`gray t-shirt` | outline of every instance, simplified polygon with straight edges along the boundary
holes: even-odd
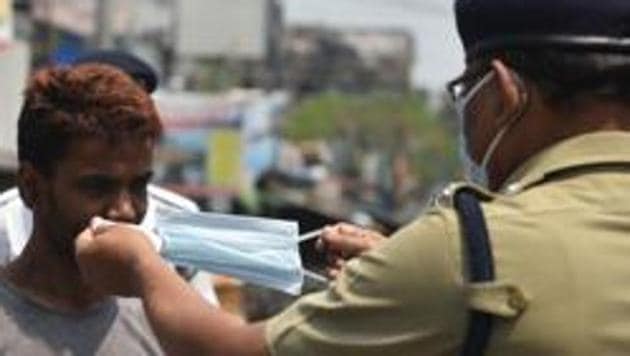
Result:
[[[41,306],[25,298],[5,283],[0,280],[0,355],[10,356],[15,355],[53,356],[64,355],[163,355],[159,345],[148,324],[139,300],[121,298],[113,299],[85,312],[79,313],[61,313]]]

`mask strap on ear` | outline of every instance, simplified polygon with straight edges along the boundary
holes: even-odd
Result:
[[[522,99],[522,103],[517,111],[512,116],[512,117],[504,127],[497,134],[487,149],[484,157],[481,163],[481,167],[487,167],[491,158],[492,158],[496,149],[506,134],[524,115],[527,111],[530,104],[528,88],[517,73],[511,72],[511,74],[519,87],[519,95]]]
[[[489,71],[468,91],[460,101],[456,103],[456,108],[460,115],[463,121],[465,111],[470,102],[475,98],[479,91],[493,79],[495,75],[494,71]]]

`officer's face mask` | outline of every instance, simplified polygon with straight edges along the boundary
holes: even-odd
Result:
[[[459,133],[459,152],[463,167],[466,179],[476,184],[484,187],[488,185],[488,178],[485,166],[477,164],[472,157],[469,150],[468,140],[466,139],[464,127],[466,118],[466,112],[470,103],[477,95],[482,88],[494,78],[494,72],[489,72],[462,97],[458,98],[454,103],[460,126]],[[488,152],[484,155],[488,157]]]
[[[455,108],[460,122],[459,141],[459,151],[463,166],[465,176],[467,180],[482,187],[487,188],[489,184],[488,171],[488,165],[494,154],[497,148],[509,130],[522,116],[525,110],[526,102],[524,101],[521,108],[515,113],[497,133],[488,146],[480,164],[473,159],[469,149],[470,146],[464,132],[464,127],[467,114],[466,114],[469,104],[474,100],[481,89],[482,89],[495,78],[496,74],[492,71],[488,73],[463,96],[455,101]],[[520,85],[520,79],[517,79]]]
[[[142,230],[149,238],[163,257],[174,264],[192,267],[213,273],[231,276],[250,283],[294,294],[300,294],[304,279],[304,274],[298,248],[298,223],[260,218],[206,213],[174,212],[156,216],[155,227],[151,232],[136,225],[132,226]],[[112,223],[97,218],[92,221],[92,228],[98,228],[95,224],[107,225]]]

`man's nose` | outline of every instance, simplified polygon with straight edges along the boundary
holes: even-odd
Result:
[[[138,223],[138,217],[139,213],[130,194],[126,192],[121,192],[112,202],[109,207],[107,213],[107,219],[114,221],[120,222],[131,223]]]

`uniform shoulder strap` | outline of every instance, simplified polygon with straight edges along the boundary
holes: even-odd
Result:
[[[493,256],[487,227],[477,193],[471,189],[462,188],[453,194],[453,201],[464,237],[464,243],[468,258],[469,281],[475,283],[493,281],[495,276]],[[472,310],[470,314],[466,337],[461,354],[463,356],[481,356],[487,348],[492,328],[492,315]]]

